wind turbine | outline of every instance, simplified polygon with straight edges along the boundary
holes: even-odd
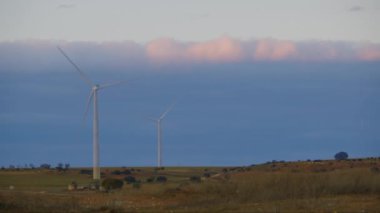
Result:
[[[156,123],[157,127],[157,167],[162,167],[162,135],[161,122],[166,116],[169,111],[171,111],[174,106],[175,103],[173,103],[168,109],[161,114],[159,118],[150,118],[148,119]]]
[[[91,100],[93,100],[93,179],[96,180],[100,180],[100,176],[99,155],[99,129],[98,106],[98,90],[117,85],[125,82],[126,81],[121,81],[110,83],[103,84],[101,85],[93,83],[90,78],[81,71],[81,70],[68,56],[58,45],[57,47],[58,49],[61,53],[75,68],[79,73],[84,82],[91,87],[91,91],[87,102],[84,118],[85,119],[89,110],[90,104],[91,104]]]

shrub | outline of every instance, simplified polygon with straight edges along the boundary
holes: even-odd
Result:
[[[101,184],[103,188],[107,190],[118,189],[122,188],[123,184],[123,181],[118,179],[111,178],[107,178],[103,180]]]
[[[126,176],[124,179],[124,181],[128,184],[135,183],[136,181],[135,177],[131,176]]]
[[[203,175],[204,177],[208,178],[212,175],[209,173],[204,173]]]
[[[345,152],[338,152],[340,153],[336,153],[334,157],[336,160],[346,160],[348,158],[348,154]]]
[[[128,175],[132,174],[131,170],[126,169],[122,172],[121,173],[121,174]]]
[[[371,169],[370,170],[375,173],[380,173],[380,169],[377,167],[371,167]]]
[[[197,176],[192,176],[189,178],[191,182],[199,182],[197,183],[201,182],[201,177]]]
[[[138,189],[142,187],[141,186],[140,182],[135,182],[132,184],[133,188],[134,188]]]
[[[114,171],[110,174],[117,175],[121,175],[121,171],[117,170]]]
[[[84,169],[82,169],[78,172],[81,174],[91,175],[92,174],[92,170]]]
[[[51,165],[49,164],[44,163],[46,164],[42,164],[41,163],[40,168],[45,169],[50,169]]]
[[[155,178],[154,177],[150,177],[146,179],[146,182],[150,183],[154,181]]]
[[[58,165],[54,168],[58,171],[63,171],[63,164],[62,163],[58,163]]]
[[[164,176],[157,176],[155,179],[156,182],[164,183],[167,182],[167,178]]]
[[[68,163],[66,163],[65,166],[65,168],[63,169],[68,170],[70,168],[70,164]]]

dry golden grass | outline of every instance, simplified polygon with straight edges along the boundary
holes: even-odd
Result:
[[[380,172],[373,168],[380,168],[380,162],[377,158],[357,161],[333,161],[311,162],[276,163],[263,164],[255,167],[235,168],[227,168],[228,172],[223,172],[223,168],[207,168],[208,172],[221,174],[216,178],[208,178],[199,183],[193,183],[189,181],[189,177],[203,174],[206,168],[167,168],[157,171],[152,168],[140,168],[141,171],[132,173],[136,178],[142,181],[140,188],[135,188],[130,184],[124,185],[123,189],[106,193],[90,191],[78,191],[70,192],[66,190],[67,184],[76,179],[79,185],[91,182],[91,175],[79,175],[79,170],[74,170],[64,173],[43,170],[15,171],[0,171],[0,212],[380,212]],[[145,183],[146,178],[153,175],[163,175],[169,178],[167,183]],[[9,185],[15,185],[15,190],[9,190]],[[116,178],[122,178],[123,176],[112,175]],[[108,168],[111,171],[121,168]]]

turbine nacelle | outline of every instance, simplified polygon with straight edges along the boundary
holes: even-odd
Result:
[[[99,89],[100,89],[100,85],[98,84],[94,84],[96,85],[92,86],[92,90],[95,91]]]

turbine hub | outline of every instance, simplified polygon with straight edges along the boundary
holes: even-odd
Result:
[[[99,89],[99,85],[97,84],[96,84],[91,88],[94,90],[95,90]]]

